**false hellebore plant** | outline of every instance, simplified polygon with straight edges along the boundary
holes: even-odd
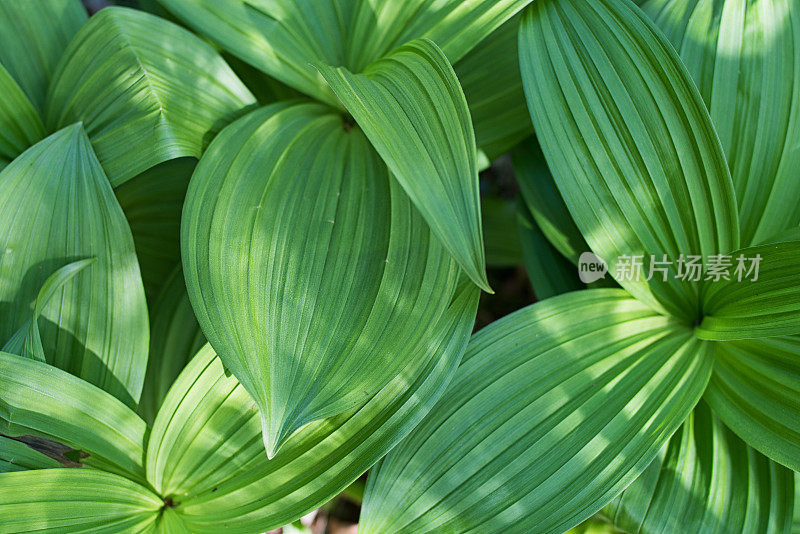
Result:
[[[110,7],[88,19],[78,0],[0,0],[0,532],[261,532],[290,523],[331,499],[369,469],[359,533],[564,532],[595,515],[627,532],[791,532],[800,451],[800,10],[797,0],[609,0],[160,0],[155,13]],[[483,220],[477,169],[511,149],[522,194],[519,227],[524,258],[540,301],[499,320],[470,338],[481,288],[488,292]],[[679,257],[761,258],[757,281],[720,276],[685,277]],[[621,287],[583,288],[570,261],[590,250],[606,261]],[[667,266],[652,277],[622,277],[622,259],[640,256]]]

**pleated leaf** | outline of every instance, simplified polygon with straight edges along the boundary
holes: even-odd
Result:
[[[186,288],[182,270],[178,266],[167,279],[161,292],[154,304],[151,319],[151,338],[147,372],[138,411],[147,422],[152,424],[160,407],[170,388],[185,366],[206,342],[191,306]]]
[[[48,469],[0,474],[0,484],[4,488],[0,495],[0,515],[3,519],[2,532],[40,532],[45,533],[68,532],[116,533],[125,532],[142,532],[157,522],[163,502],[147,488],[118,475],[94,470],[74,469]]]
[[[265,446],[272,456],[292,433],[305,424],[355,408],[393,379],[407,362],[407,355],[431,342],[434,329],[455,293],[460,270],[436,239],[359,129],[349,127],[338,114],[319,104],[277,105],[254,112],[224,130],[214,141],[195,172],[187,196],[182,225],[184,274],[193,306],[202,329],[223,362],[255,400],[263,416]]]
[[[397,49],[384,59],[370,66],[365,74],[354,74],[346,69],[319,65],[320,72],[357,122],[439,239],[473,281],[484,290],[491,291],[486,280],[479,197],[475,138],[466,101],[454,72],[443,52],[431,41],[417,40]]]
[[[642,13],[626,0],[545,0],[534,2],[523,18],[520,34],[520,57],[523,82],[536,132],[559,189],[579,229],[594,252],[604,259],[625,289],[652,306],[688,320],[696,320],[700,307],[697,285],[677,278],[677,264],[669,268],[666,282],[658,274],[648,282],[644,276],[629,276],[618,265],[625,266],[626,256],[662,257],[677,263],[680,254],[708,256],[736,249],[739,243],[738,214],[732,183],[721,145],[699,93],[674,49]]]
[[[27,439],[40,452],[50,452],[65,463],[67,458],[74,463],[91,466],[139,480],[144,480],[144,444],[146,428],[145,423],[127,407],[109,394],[82,380],[47,364],[15,355],[0,352],[0,434],[11,437],[44,438],[51,443]]]
[[[638,476],[694,407],[707,383],[712,364],[711,345],[693,338],[689,330],[659,315],[620,290],[586,290],[563,295],[536,304],[497,321],[474,336],[452,383],[429,417],[370,472],[359,529],[362,533],[482,532],[507,532],[561,533],[589,518]]]
[[[98,263],[65,284],[42,310],[39,322],[44,351],[48,362],[104,389],[130,406],[138,401],[145,372],[149,334],[146,303],[130,230],[103,171],[80,123],[63,129],[41,141],[17,158],[0,173],[0,317],[0,342],[4,344],[31,316],[32,304],[48,276],[67,263],[96,257]]]
[[[0,473],[37,469],[57,468],[61,465],[58,461],[32,448],[28,445],[20,441],[11,438],[0,436]]]
[[[772,461],[750,447],[726,427],[712,412],[705,403],[700,403],[690,416],[643,474],[604,510],[617,527],[630,534],[674,533],[697,534],[712,532],[726,533],[776,534],[788,532],[792,521],[794,475],[792,471]]]
[[[800,470],[800,336],[786,336],[766,339],[720,343],[714,373],[709,383],[706,399],[719,417],[751,446],[774,460],[795,470]]]
[[[753,247],[733,252],[728,262],[732,265],[726,278],[708,282],[705,292],[703,309],[705,316],[696,333],[704,339],[717,340],[743,339],[776,336],[800,333],[800,274],[797,269],[800,264],[800,241],[784,241],[778,243]]]
[[[16,82],[0,62],[0,116],[0,158],[11,160],[44,136],[44,128],[39,117],[30,101]],[[4,9],[0,5],[0,10]]]
[[[215,133],[239,114],[243,108],[255,103],[255,99],[213,48],[201,39],[175,24],[144,12],[125,8],[113,7],[99,11],[78,33],[67,48],[55,74],[47,101],[47,124],[53,130],[77,121],[82,121],[111,183],[117,186],[159,163],[180,157],[199,157]]]
[[[800,196],[800,182],[796,178],[796,170],[800,165],[800,64],[800,7],[794,0],[717,0],[706,2],[691,0],[637,0],[641,8],[663,31],[678,51],[702,94],[726,153],[737,197],[743,245],[757,244],[786,227],[800,224],[800,208],[796,199]]]
[[[0,25],[0,62],[17,82],[40,114],[44,111],[46,95],[58,62],[71,39],[87,19],[87,13],[80,0],[13,0],[0,2],[0,19],[4,23]]]
[[[440,45],[451,62],[456,62],[532,0],[412,0],[401,2],[388,0],[159,0],[161,4],[192,28],[210,39],[229,52],[284,83],[319,100],[338,105],[327,85],[315,70],[308,67],[309,62],[343,66],[354,72],[360,72],[396,47],[416,38],[428,37]]]
[[[192,532],[262,532],[290,523],[325,503],[347,487],[414,428],[442,395],[465,349],[477,307],[478,292],[465,278],[446,313],[436,325],[434,337],[426,347],[415,347],[401,356],[407,364],[398,376],[358,408],[328,419],[310,424],[291,437],[271,461],[264,454],[258,410],[250,396],[233,376],[227,376],[221,363],[209,346],[200,351],[177,380],[160,410],[151,435],[147,455],[148,479],[160,494],[172,497],[179,505],[176,510]]]

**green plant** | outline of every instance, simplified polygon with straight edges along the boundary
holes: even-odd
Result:
[[[335,497],[369,469],[359,527],[360,533],[565,532],[791,532],[800,456],[800,184],[793,173],[800,163],[800,6],[793,0],[481,0],[160,0],[141,9],[107,8],[88,18],[77,0],[0,0],[0,431],[0,532],[260,532],[290,524]],[[485,268],[523,261],[539,300],[471,336],[481,293],[504,282]],[[521,194],[515,218],[509,201],[480,195],[478,172],[510,149]],[[585,285],[578,277],[589,253],[612,274]],[[688,279],[686,257],[707,259],[697,280]],[[725,257],[744,277],[713,275]],[[639,256],[649,277],[626,276]]]

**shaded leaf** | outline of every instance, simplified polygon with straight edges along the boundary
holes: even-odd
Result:
[[[524,85],[533,122],[553,176],[576,223],[594,252],[604,259],[625,289],[652,306],[692,322],[699,316],[700,302],[697,285],[677,278],[676,264],[669,268],[665,282],[659,274],[646,282],[647,275],[627,277],[617,270],[627,257],[641,255],[678,261],[680,254],[708,256],[736,249],[739,241],[738,216],[733,188],[723,151],[702,99],[676,52],[648,19],[626,0],[600,0],[590,3],[580,0],[544,0],[535,2],[524,15],[520,33],[520,59]]]
[[[36,450],[23,442],[6,437],[0,435],[0,473],[33,469],[57,468],[61,465],[58,461]]]
[[[149,334],[146,304],[130,230],[82,127],[77,124],[61,130],[33,146],[15,160],[0,173],[0,316],[0,341],[4,342],[31,317],[31,305],[48,276],[64,264],[95,257],[97,264],[64,285],[41,311],[39,325],[43,346],[48,362],[104,389],[130,406],[138,401],[145,372]]]
[[[712,345],[692,338],[691,331],[649,309],[620,290],[586,290],[559,296],[526,308],[496,322],[474,336],[452,383],[429,417],[370,471],[359,531],[368,534],[378,532],[504,532],[508,529],[538,533],[563,532],[589,518],[638,476],[691,411],[704,389],[712,369]]]
[[[486,263],[492,267],[512,267],[522,263],[522,255],[520,247],[519,236],[516,230],[516,211],[514,202],[494,197],[482,197],[481,204],[483,234],[486,251]]]
[[[44,136],[44,128],[40,119],[27,97],[8,72],[0,62],[0,112],[0,158],[11,160]],[[0,10],[4,9],[0,5]]]
[[[213,135],[256,100],[212,47],[183,28],[145,12],[124,8],[112,7],[99,11],[77,34],[65,52],[56,72],[47,100],[47,124],[52,130],[81,120],[112,185],[117,186],[161,162],[181,157],[199,157]]]
[[[479,198],[475,138],[466,101],[454,72],[441,50],[430,41],[418,40],[401,47],[379,62],[372,64],[364,74],[353,74],[346,69],[319,65],[320,72],[357,122],[439,239],[468,275],[481,289],[491,292],[486,278]]]

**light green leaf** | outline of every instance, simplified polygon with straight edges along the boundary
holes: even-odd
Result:
[[[130,226],[142,275],[146,297],[151,310],[165,283],[180,261],[180,220],[188,184],[197,162],[195,158],[179,158],[161,163],[123,184],[115,190],[115,194],[123,210]]]
[[[71,39],[87,19],[87,14],[80,0],[5,0],[0,3],[0,18],[3,22],[0,26],[0,62],[17,81],[40,114],[45,108],[45,99],[56,65]],[[7,93],[3,92],[4,99]]]
[[[346,69],[317,65],[323,76],[365,133],[436,235],[466,273],[481,289],[491,292],[486,278],[479,198],[475,138],[466,101],[454,72],[440,49],[430,41],[418,40],[399,48],[380,61],[370,65],[365,74],[353,74]]]
[[[44,136],[44,129],[41,120],[27,97],[2,64],[0,63],[0,112],[0,158],[11,160]],[[4,8],[0,4],[0,12]]]
[[[522,256],[518,234],[516,230],[516,210],[514,201],[493,197],[482,197],[481,205],[483,233],[486,250],[486,261],[489,266],[496,267],[513,267],[522,263]]]
[[[81,125],[77,124],[61,130],[28,149],[0,173],[0,316],[0,341],[5,342],[31,315],[31,305],[48,276],[59,267],[81,259],[96,258],[98,264],[65,284],[41,311],[39,323],[44,350],[49,362],[106,390],[130,406],[138,401],[145,372],[149,334],[146,303],[129,227]]]
[[[43,533],[84,532],[116,534],[122,532],[143,532],[158,519],[163,502],[147,488],[118,475],[94,470],[74,469],[47,469],[0,474],[0,517],[3,517],[2,532],[39,532]]]
[[[656,313],[620,290],[584,290],[548,299],[503,318],[475,335],[449,388],[429,417],[370,471],[359,533],[506,532],[560,533],[586,520],[632,482],[647,466],[697,403],[711,374],[713,345],[693,338],[690,330]]]
[[[255,400],[263,416],[265,445],[271,456],[294,431],[306,424],[357,407],[395,377],[413,353],[428,357],[419,347],[427,346],[457,287],[460,269],[441,246],[359,129],[351,127],[324,105],[310,104],[280,104],[257,110],[224,130],[201,159],[188,190],[182,225],[183,263],[189,294],[200,325],[225,364]]]
[[[697,285],[677,278],[677,261],[681,254],[708,256],[736,249],[739,243],[738,214],[733,188],[723,151],[704,104],[684,65],[670,44],[645,16],[627,0],[540,0],[531,5],[524,16],[520,32],[520,58],[524,86],[533,123],[556,182],[577,225],[594,252],[604,259],[622,286],[638,298],[656,308],[693,322],[701,311]],[[648,282],[651,255],[674,262],[664,281],[659,272]],[[641,255],[646,258],[643,276],[629,276],[622,270],[628,257]]]
[[[604,510],[617,527],[630,534],[673,533],[697,534],[710,532],[729,533],[776,534],[788,532],[792,520],[794,480],[792,471],[775,463],[751,448],[731,431],[701,402],[642,475]]]
[[[339,105],[327,85],[315,70],[308,67],[309,63],[343,66],[353,72],[360,72],[393,49],[416,38],[427,37],[440,45],[451,62],[456,62],[532,0],[409,0],[402,2],[388,0],[158,0],[169,10],[195,30],[206,36],[229,52],[293,88],[331,105]]]
[[[56,72],[47,100],[47,124],[52,130],[81,120],[112,185],[117,186],[159,163],[181,157],[199,157],[215,133],[239,114],[243,108],[255,103],[255,99],[212,47],[183,28],[148,13],[131,9],[114,7],[100,10],[77,34],[65,52]]]
[[[140,480],[144,480],[144,444],[146,425],[135,413],[109,394],[82,380],[47,364],[15,355],[0,352],[0,434],[11,437],[36,436],[45,438],[63,446],[63,456],[79,463]],[[79,454],[72,458],[66,453],[71,449]]]
[[[580,281],[577,268],[554,248],[547,239],[533,218],[524,202],[519,202],[518,211],[518,233],[527,274],[538,300],[544,300],[551,297],[585,288],[584,284]]]
[[[322,505],[347,487],[414,428],[442,395],[466,347],[467,338],[473,326],[479,292],[465,278],[450,306],[435,328],[436,332],[428,345],[409,350],[401,356],[406,364],[400,374],[358,408],[305,427],[291,437],[272,460],[267,459],[262,445],[260,416],[253,400],[233,376],[226,376],[223,366],[209,346],[203,349],[184,370],[167,396],[154,425],[147,452],[148,479],[160,494],[171,497],[180,504],[176,509],[192,532],[262,532],[290,523]]]
[[[800,241],[784,241],[778,243],[753,247],[733,252],[725,263],[731,265],[725,277],[707,283],[705,290],[703,309],[705,315],[701,324],[696,329],[696,334],[703,339],[717,340],[747,339],[800,333],[800,274],[797,269],[800,264]]]
[[[800,7],[795,0],[716,0],[704,2],[693,0],[637,0],[643,10],[661,28],[680,54],[705,100],[727,156],[738,200],[742,245],[758,244],[786,227],[800,225],[800,182],[796,177],[800,161]]]
[[[177,267],[167,279],[161,292],[153,306],[154,311],[151,320],[151,335],[148,367],[143,389],[139,412],[148,423],[152,424],[161,405],[169,389],[185,366],[206,342],[191,306],[181,268]]]
[[[715,368],[705,397],[719,418],[750,445],[774,460],[795,470],[800,469],[800,336],[788,336],[763,339],[719,343]]]
[[[794,511],[794,515],[793,524],[791,530],[791,534],[800,534],[800,473],[794,472],[795,484],[795,492]]]
[[[0,473],[36,469],[58,468],[61,464],[57,460],[38,451],[27,444],[11,438],[0,436]]]
[[[544,158],[541,147],[535,137],[529,137],[513,150],[512,155],[515,175],[525,202],[535,222],[555,249],[577,266],[581,254],[590,250],[583,236],[577,227],[564,201]]]
[[[96,262],[96,258],[92,258],[71,263],[59,269],[47,278],[40,290],[36,299],[32,316],[9,340],[1,350],[8,353],[17,354],[44,362],[46,360],[38,325],[38,320],[45,306],[52,298],[65,284],[82,270]]]
[[[465,94],[475,131],[477,146],[485,152],[490,160],[495,159],[506,152],[532,133],[533,127],[530,122],[521,79],[518,55],[518,32],[520,17],[516,15],[478,45],[466,56],[453,66]]]

